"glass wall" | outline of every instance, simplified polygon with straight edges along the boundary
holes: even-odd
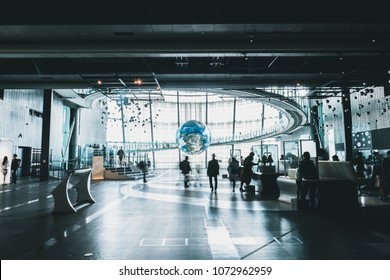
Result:
[[[240,154],[245,158],[251,150],[252,146],[260,143],[260,136],[268,131],[281,129],[283,124],[287,124],[286,116],[273,107],[254,101],[204,92],[174,91],[165,91],[163,100],[136,99],[131,96],[121,95],[110,96],[107,101],[107,135],[108,149],[115,153],[122,146],[127,156],[128,165],[142,160],[149,159],[155,167],[160,169],[171,168],[178,168],[178,162],[187,156],[176,147],[176,131],[181,124],[189,120],[197,120],[207,124],[211,132],[211,144],[206,152],[198,155],[188,155],[193,166],[199,168],[205,168],[213,153],[220,162],[221,168],[226,169],[232,150],[240,150]]]

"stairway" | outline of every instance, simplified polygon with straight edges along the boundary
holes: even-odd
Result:
[[[104,178],[107,180],[135,180],[142,179],[143,177],[143,173],[139,170],[133,167],[105,167],[104,174]],[[155,175],[149,172],[146,176],[147,178],[152,177]]]

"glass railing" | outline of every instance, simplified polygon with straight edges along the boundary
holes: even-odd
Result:
[[[232,136],[214,137],[213,136],[211,146],[216,145],[224,145],[233,144],[268,138],[277,135],[281,133],[285,130],[288,125],[288,120],[283,118],[278,124],[267,128],[254,130],[243,133],[238,134],[233,137]],[[124,150],[130,153],[134,152],[134,153],[154,151],[172,149],[177,149],[177,144],[174,142],[161,142],[136,142],[126,143],[124,146],[122,142],[109,142],[107,145],[117,147],[123,146]],[[88,167],[88,158],[83,161]]]

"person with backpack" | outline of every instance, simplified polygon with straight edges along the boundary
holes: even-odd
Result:
[[[17,171],[20,165],[20,159],[17,159],[17,154],[14,154],[11,163],[11,176],[12,176],[11,180],[11,184],[16,184],[17,176]]]
[[[227,169],[229,177],[229,179],[232,183],[233,188],[232,191],[235,192],[236,181],[239,179],[239,163],[234,156],[229,160],[229,164]]]

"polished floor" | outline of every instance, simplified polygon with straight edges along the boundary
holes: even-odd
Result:
[[[272,200],[264,200],[257,194],[232,192],[229,180],[220,178],[217,193],[211,193],[206,175],[201,175],[190,183],[190,188],[184,188],[181,175],[176,170],[160,171],[145,184],[141,181],[92,181],[91,193],[96,203],[79,205],[76,213],[62,214],[52,214],[54,202],[51,192],[59,183],[58,179],[42,182],[35,178],[22,179],[15,185],[0,186],[0,258],[4,260],[95,260],[241,260],[323,260],[390,259],[390,203],[379,200],[374,190],[360,196],[361,204],[358,209],[351,210],[301,211],[293,210],[289,203]],[[76,190],[69,189],[70,199],[75,200]]]

